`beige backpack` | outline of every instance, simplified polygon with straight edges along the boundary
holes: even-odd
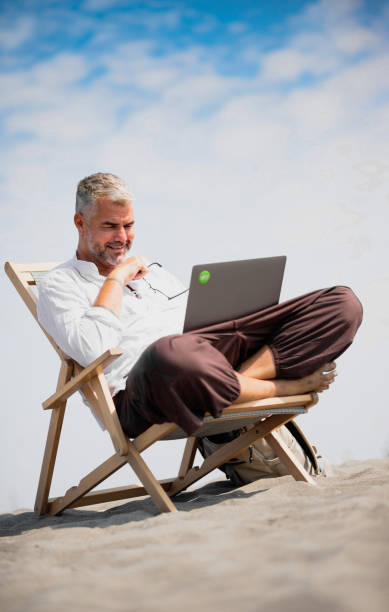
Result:
[[[221,466],[219,468],[235,486],[241,486],[259,479],[285,475],[289,473],[268,443],[263,438],[258,440],[242,453]],[[293,420],[277,429],[277,433],[293,453],[297,459],[311,475],[327,475],[329,466],[323,458],[317,454],[316,448],[310,444],[300,428]],[[235,431],[202,438],[199,449],[203,456],[207,457],[214,452],[223,444],[236,438],[243,430],[235,430]],[[318,459],[323,459],[319,467]]]

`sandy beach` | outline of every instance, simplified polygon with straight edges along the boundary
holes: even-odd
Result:
[[[65,511],[62,516],[37,518],[29,509],[0,516],[1,552],[1,610],[38,612],[55,610],[174,611],[220,610],[226,611],[309,612],[386,612],[389,606],[389,459],[376,459],[362,462],[352,461],[335,468],[334,477],[319,479],[316,486],[295,482],[290,476],[260,481],[235,489],[226,481],[220,480],[183,493],[175,499],[180,513],[160,515],[148,498]]]

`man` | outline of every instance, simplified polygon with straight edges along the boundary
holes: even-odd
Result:
[[[334,287],[313,292],[235,320],[213,325],[182,334],[186,303],[182,284],[159,265],[139,256],[127,256],[134,239],[133,196],[124,182],[116,176],[108,173],[97,173],[82,180],[78,185],[74,221],[80,238],[74,258],[50,272],[39,286],[38,315],[39,321],[65,353],[85,367],[108,348],[121,347],[124,353],[105,371],[123,429],[132,438],[154,423],[175,421],[190,435],[198,428],[206,411],[217,417],[230,403],[327,389],[337,376],[334,360],[350,345],[362,319],[362,309],[359,301],[348,287]]]

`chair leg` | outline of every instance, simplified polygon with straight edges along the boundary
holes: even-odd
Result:
[[[197,437],[188,437],[185,447],[180,467],[178,475],[179,478],[183,478],[191,468],[192,468],[199,442]]]
[[[64,510],[71,506],[82,505],[77,503],[82,498],[90,491],[119,469],[126,463],[126,459],[116,453],[80,480],[79,484],[68,489],[64,496],[50,499],[47,506],[47,513],[54,515],[61,513]]]
[[[63,403],[52,411],[41,470],[34,508],[36,513],[42,515],[47,512],[49,492],[51,485],[58,447],[63,421],[66,405],[66,399]],[[72,377],[73,366],[63,360],[61,367],[58,380],[57,391]]]
[[[127,460],[133,470],[136,474],[146,490],[153,500],[155,504],[161,512],[177,512],[177,509],[161,485],[156,479],[139,453],[136,449],[133,443],[129,442],[129,452],[126,457]]]
[[[125,457],[115,454],[81,479],[78,485],[70,488],[63,496],[48,501],[47,509],[50,514],[55,515],[70,507],[75,507],[88,504],[79,503],[80,499],[85,498],[87,499],[86,494],[127,463],[128,463],[139,478],[144,488],[144,493],[139,492],[135,496],[131,490],[129,495],[120,496],[116,499],[126,499],[126,497],[131,497],[149,494],[159,509],[164,512],[175,512],[176,508],[164,490],[169,488],[170,484],[174,480],[164,481],[160,484],[155,478],[136,449],[133,443],[129,442],[130,448],[130,452]],[[143,487],[136,487],[132,486],[127,489],[140,489]],[[95,494],[97,498],[102,492],[98,491]],[[109,494],[104,501],[109,501]],[[89,503],[97,503],[92,501]]]
[[[273,432],[264,437],[265,439],[282,462],[291,475],[298,481],[302,481],[316,485],[315,481],[308,472],[296,459],[293,454],[283,440],[278,436],[277,432]]]

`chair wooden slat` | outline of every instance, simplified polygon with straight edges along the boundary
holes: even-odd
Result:
[[[236,412],[228,414],[223,413],[220,417],[216,419],[210,416],[204,417],[202,426],[191,435],[200,438],[217,434],[225,433],[234,429],[240,429],[258,421],[261,418],[269,417],[275,414],[290,414],[292,415],[303,414],[307,412],[306,408],[302,406],[279,408],[278,407],[259,410],[254,407],[252,411],[248,411]],[[173,440],[187,438],[187,434],[182,429],[177,427],[177,428],[165,436],[164,440]]]
[[[27,281],[30,283],[28,284],[33,284],[35,285],[39,283],[45,276],[47,273],[47,271],[33,271],[28,273],[30,275],[31,279],[31,280]]]
[[[29,272],[47,272],[55,267],[59,265],[64,262],[38,262],[20,263],[16,263],[12,262],[13,267],[18,273]]]

